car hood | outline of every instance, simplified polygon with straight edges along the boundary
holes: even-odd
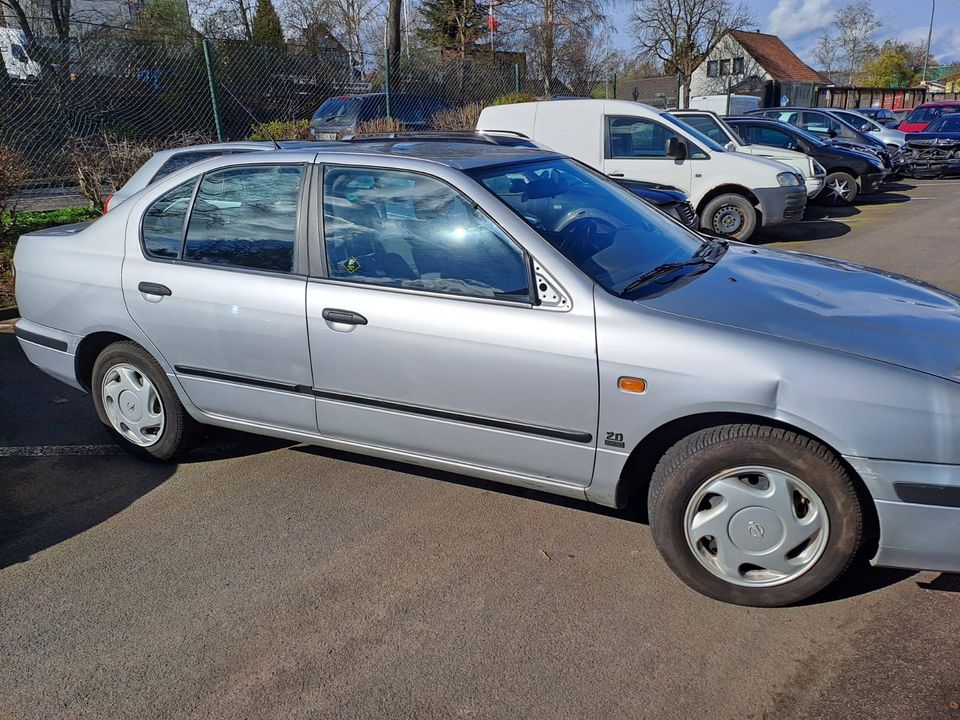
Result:
[[[639,300],[641,304],[678,315],[757,332],[879,360],[960,382],[960,297],[909,278],[848,263],[805,254],[758,249],[733,243],[717,265],[691,282],[656,297]]]

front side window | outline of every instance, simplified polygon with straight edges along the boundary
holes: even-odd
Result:
[[[556,158],[474,171],[472,175],[539,234],[583,272],[609,291],[620,294],[640,276],[665,263],[688,261],[703,244],[698,237],[606,178],[568,158]]]
[[[148,256],[161,259],[175,259],[179,257],[183,236],[184,225],[197,181],[195,177],[189,181],[171,189],[150,205],[145,214],[142,223],[142,234],[144,250]]]
[[[666,158],[666,143],[671,138],[679,138],[678,134],[659,123],[641,117],[607,117],[608,133],[608,158],[646,158]]]
[[[283,272],[293,271],[298,202],[304,169],[301,165],[231,167],[203,175],[190,215],[182,259],[198,263]]]
[[[530,299],[529,284],[529,264],[523,251],[470,201],[441,181],[421,174],[371,168],[329,167],[324,172],[323,224],[328,275],[338,280],[464,296],[528,303]]]
[[[726,134],[719,124],[713,117],[706,115],[688,115],[682,117],[682,121],[715,142],[722,145],[730,142],[730,138]]]

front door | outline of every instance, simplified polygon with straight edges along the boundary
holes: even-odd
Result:
[[[315,426],[305,311],[306,278],[297,253],[299,202],[306,164],[248,164],[214,170],[170,189],[144,209],[132,212],[122,279],[124,298],[131,316],[174,372],[193,404],[208,414],[314,433]]]
[[[692,168],[691,157],[681,160],[666,155],[666,142],[675,137],[687,143],[688,151],[699,151],[696,147],[681,137],[665,124],[648,118],[629,116],[606,116],[606,125],[603,172],[615,179],[624,178],[658,183],[678,188],[687,194],[691,194]]]
[[[588,486],[592,475],[598,412],[598,377],[592,299],[578,298],[562,312],[533,304],[531,261],[521,247],[459,191],[437,178],[417,173],[366,167],[325,167],[322,208],[326,277],[310,280],[307,291],[307,311],[319,430],[324,436],[451,461],[565,485]]]

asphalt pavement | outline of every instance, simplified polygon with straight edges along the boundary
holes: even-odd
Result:
[[[766,610],[723,605],[688,590],[661,562],[639,511],[616,512],[527,490],[269,439],[218,431],[179,465],[146,465],[116,450],[98,425],[89,398],[40,374],[25,362],[7,323],[0,336],[0,720],[67,718],[708,718],[713,719],[960,718],[960,578],[939,573],[880,570],[861,563],[838,586],[800,607]],[[922,278],[960,294],[960,180],[900,183],[853,209],[814,209],[802,225],[764,232],[760,243],[856,261]]]

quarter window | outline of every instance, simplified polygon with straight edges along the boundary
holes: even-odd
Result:
[[[413,173],[365,168],[326,168],[324,175],[324,236],[329,277],[339,280],[465,296],[529,303],[529,266],[523,251],[469,201],[447,185],[433,178]]]
[[[226,154],[233,154],[234,151],[228,152],[213,150],[211,151],[195,151],[176,154],[165,161],[161,167],[153,177],[151,183],[159,180],[189,165],[212,157],[216,157]],[[235,153],[248,152],[244,150],[237,150]]]
[[[160,197],[148,208],[143,218],[142,231],[144,250],[148,256],[165,259],[175,259],[179,257],[183,235],[184,223],[197,180],[195,179],[177,186]]]
[[[232,167],[203,175],[190,216],[182,259],[194,262],[273,271],[288,272],[293,269],[298,200],[304,167],[296,165]]]

